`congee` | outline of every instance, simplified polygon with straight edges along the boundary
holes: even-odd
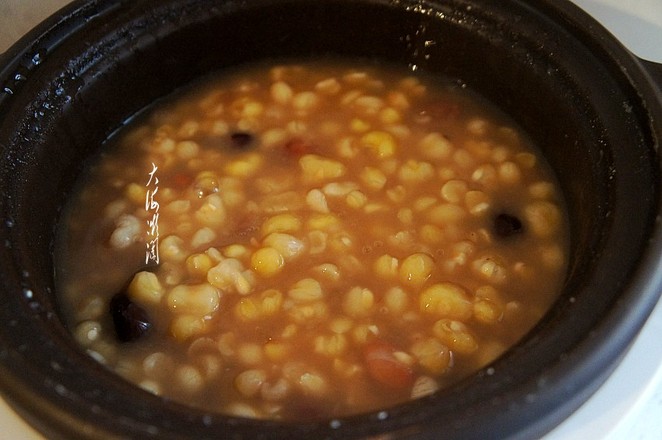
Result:
[[[511,120],[456,81],[442,81],[410,70],[329,61],[250,66],[209,79],[149,108],[116,133],[86,170],[59,223],[56,251],[56,276],[61,307],[75,339],[88,354],[119,375],[151,393],[205,410],[244,417],[289,420],[331,418],[378,410],[432,393],[487,366],[531,329],[555,300],[563,283],[568,256],[568,228],[562,195],[550,169],[528,138]]]

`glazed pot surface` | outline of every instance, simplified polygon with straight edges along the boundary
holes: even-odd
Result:
[[[10,91],[0,98],[1,185],[6,194],[1,203],[2,285],[0,370],[3,391],[24,415],[52,438],[133,436],[141,438],[214,438],[229,433],[234,438],[357,438],[388,433],[396,437],[440,438],[539,437],[578,407],[607,377],[652,309],[661,291],[660,180],[661,99],[647,69],[570,4],[559,2],[504,1],[492,6],[478,2],[298,1],[213,2],[201,0],[173,1],[77,2],[6,53],[0,79]],[[571,263],[563,293],[556,304],[532,333],[493,365],[457,385],[420,400],[381,412],[319,423],[289,424],[247,420],[200,412],[156,398],[121,381],[79,350],[59,317],[53,277],[52,242],[60,210],[84,163],[123,122],[156,100],[208,73],[255,60],[328,56],[382,60],[454,78],[497,104],[524,128],[543,151],[563,186],[571,218],[573,242]]]

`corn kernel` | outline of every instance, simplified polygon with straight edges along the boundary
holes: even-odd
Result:
[[[314,211],[321,213],[326,213],[330,212],[326,198],[325,194],[321,190],[317,189],[313,189],[308,192],[306,196],[306,202],[309,208],[310,208]]]
[[[297,232],[301,229],[302,223],[298,217],[288,213],[284,213],[282,214],[278,214],[266,220],[261,227],[261,233],[263,237],[273,233],[292,233]]]
[[[433,326],[433,331],[436,337],[450,349],[454,352],[462,354],[472,354],[479,346],[469,331],[466,325],[459,321],[450,319],[440,319]]]
[[[474,302],[473,309],[473,313],[474,319],[481,323],[491,325],[501,321],[503,314],[502,309],[493,301],[484,297],[483,299],[478,299]]]
[[[401,116],[399,112],[395,108],[391,107],[386,107],[380,111],[379,116],[380,121],[385,124],[389,125],[391,124],[395,124],[401,121]]]
[[[349,193],[346,197],[346,202],[349,207],[356,209],[358,209],[365,206],[368,200],[366,195],[360,191],[356,190]]]
[[[130,297],[136,301],[148,304],[157,304],[160,302],[165,290],[161,285],[157,276],[153,273],[145,271],[141,271],[134,276],[129,285],[127,290]]]
[[[253,343],[244,343],[238,347],[237,352],[237,359],[242,363],[248,365],[257,365],[261,363],[263,359],[263,351],[261,346],[257,344]]]
[[[257,250],[252,254],[251,259],[252,268],[254,269],[256,273],[264,277],[271,277],[279,273],[283,269],[285,262],[284,257],[275,249],[271,247],[264,247]]]
[[[434,168],[430,163],[411,159],[406,161],[398,171],[398,177],[401,182],[409,184],[418,184],[429,180],[434,176],[435,172]]]
[[[412,344],[411,351],[414,356],[422,367],[429,372],[436,375],[441,374],[447,370],[450,364],[451,358],[451,354],[448,348],[438,340],[434,338],[428,338]]]
[[[385,294],[384,301],[387,308],[390,313],[398,315],[406,311],[409,303],[409,299],[408,295],[402,288],[398,287],[393,287],[388,290]]]
[[[289,234],[281,233],[271,233],[264,238],[263,243],[266,246],[276,249],[283,257],[286,262],[291,260],[302,254],[305,248],[304,243],[300,240]]]
[[[422,253],[415,253],[404,259],[401,264],[399,270],[399,275],[400,281],[404,284],[419,287],[423,285],[429,278],[434,268],[434,260],[429,255]]]
[[[226,209],[222,199],[219,194],[211,194],[205,197],[204,202],[195,212],[195,218],[205,226],[212,228],[216,228],[222,225],[225,221],[227,217]]]
[[[306,154],[299,159],[299,164],[303,174],[304,180],[310,183],[320,183],[326,180],[335,179],[344,176],[347,172],[345,165],[338,161],[311,154]]]
[[[203,253],[204,254],[194,254],[189,256],[186,260],[186,267],[188,274],[192,277],[202,277],[206,279],[207,272],[215,265],[212,260],[208,255]]]
[[[378,191],[384,188],[384,187],[387,182],[387,177],[380,169],[372,167],[364,167],[360,174],[360,178],[363,183],[370,189]]]
[[[370,128],[370,124],[364,120],[362,119],[357,118],[353,118],[350,122],[350,130],[353,132],[358,133],[362,133],[368,131]]]
[[[489,196],[485,192],[481,191],[468,191],[465,195],[465,206],[469,212],[471,214],[475,216],[481,215],[487,212],[491,206]]]
[[[126,197],[133,203],[137,205],[141,205],[146,203],[147,191],[146,187],[142,185],[135,183],[130,183],[126,188],[125,193]],[[156,198],[155,192],[151,192]]]
[[[441,195],[446,201],[457,204],[462,202],[468,190],[468,186],[466,182],[459,180],[450,180],[443,185],[441,189]]]
[[[425,157],[436,160],[441,160],[449,158],[453,152],[454,149],[452,143],[444,136],[438,133],[431,133],[427,135],[420,141],[419,146],[420,150]]]
[[[324,263],[317,266],[313,269],[315,273],[319,274],[322,277],[330,281],[338,281],[340,278],[340,270],[337,265],[330,263]]]
[[[193,237],[191,239],[191,245],[193,248],[197,248],[208,245],[216,239],[216,232],[212,229],[207,227],[203,227],[194,233]]]
[[[551,202],[541,201],[537,201],[526,206],[524,212],[527,223],[534,234],[540,237],[548,237],[557,231],[562,221],[562,216],[558,207]]]
[[[420,239],[425,242],[431,244],[440,244],[444,239],[444,234],[443,230],[439,227],[435,225],[424,225],[420,228],[419,235]]]
[[[292,299],[298,302],[311,302],[319,300],[323,297],[323,291],[319,282],[312,278],[305,278],[295,283],[288,292],[288,296]]]
[[[244,178],[252,176],[259,170],[263,163],[263,157],[257,154],[250,154],[243,158],[232,161],[224,167],[224,171],[231,176]]]
[[[398,276],[399,272],[399,260],[396,258],[388,254],[384,254],[375,261],[373,265],[373,269],[378,276],[378,277],[386,279],[392,279]]]
[[[170,325],[170,332],[175,339],[181,342],[189,339],[194,336],[202,334],[206,332],[209,326],[209,320],[207,320],[203,317],[192,315],[178,315],[180,316],[175,316]]]
[[[235,387],[239,393],[245,397],[254,397],[260,390],[260,389],[265,382],[267,378],[266,372],[259,369],[250,369],[244,371],[236,376],[234,382]]]
[[[371,131],[362,136],[360,140],[361,145],[373,152],[374,155],[381,159],[387,158],[392,156],[396,153],[397,145],[395,138],[390,133],[382,131]]]
[[[432,394],[441,388],[439,384],[438,384],[436,380],[428,376],[419,376],[414,383],[410,396],[411,399],[416,399]]]
[[[336,357],[343,354],[347,347],[347,340],[343,334],[336,333],[329,335],[320,335],[315,338],[314,343],[314,351],[319,354],[329,357]]]
[[[340,225],[340,220],[335,215],[331,214],[312,214],[308,220],[307,227],[311,230],[327,231],[329,232],[337,230]]]
[[[201,316],[205,316],[214,312],[218,309],[220,301],[220,294],[216,288],[209,284],[205,283],[194,285],[179,285],[174,287],[167,295],[167,302],[168,306],[173,312]]]
[[[290,103],[294,94],[292,88],[288,84],[283,81],[278,81],[273,83],[270,89],[271,98],[277,103],[282,105],[286,105]]]
[[[187,256],[185,250],[184,241],[179,237],[174,235],[170,235],[160,240],[159,245],[159,254],[161,259],[169,261],[178,262],[184,261]]]
[[[287,345],[282,343],[273,341],[268,341],[264,346],[264,352],[266,357],[270,360],[274,362],[280,362],[284,360],[288,355],[290,350],[289,350]]]
[[[344,313],[353,318],[358,318],[370,316],[373,312],[375,301],[374,295],[372,291],[366,288],[358,287],[354,287],[345,294],[342,305]]]
[[[419,304],[421,312],[436,316],[464,320],[470,318],[473,312],[473,306],[465,290],[458,285],[448,282],[431,285],[420,294]]]
[[[438,205],[430,209],[427,214],[428,219],[433,223],[440,226],[444,226],[450,224],[458,224],[463,221],[466,215],[465,209],[453,204],[447,203]]]

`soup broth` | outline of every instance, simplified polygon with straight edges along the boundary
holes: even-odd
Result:
[[[511,120],[457,84],[385,67],[319,62],[249,67],[217,77],[156,105],[119,132],[87,171],[60,222],[56,255],[58,294],[73,335],[83,349],[114,372],[150,392],[206,410],[245,417],[296,420],[333,417],[378,410],[432,393],[488,365],[516,342],[542,317],[561,289],[568,256],[568,227],[560,190],[543,158]]]

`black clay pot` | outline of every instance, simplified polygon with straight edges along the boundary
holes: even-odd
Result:
[[[0,67],[0,185],[3,195],[0,204],[0,390],[22,415],[50,438],[154,438],[163,439],[246,438],[393,438],[534,438],[548,431],[584,402],[609,375],[646,319],[662,291],[661,157],[662,127],[662,66],[639,61],[580,10],[563,0],[441,0],[437,1],[383,0],[92,0],[76,2],[37,28],[6,53]],[[539,325],[517,346],[485,370],[452,387],[425,398],[381,412],[332,421],[292,424],[249,420],[204,413],[157,398],[117,378],[79,350],[60,319],[54,290],[52,244],[60,209],[86,157],[93,155],[106,137],[132,115],[156,99],[209,72],[250,61],[278,57],[317,57],[323,55],[381,59],[458,79],[506,110],[532,137],[545,154],[562,184],[571,216],[572,254],[563,293]]]

